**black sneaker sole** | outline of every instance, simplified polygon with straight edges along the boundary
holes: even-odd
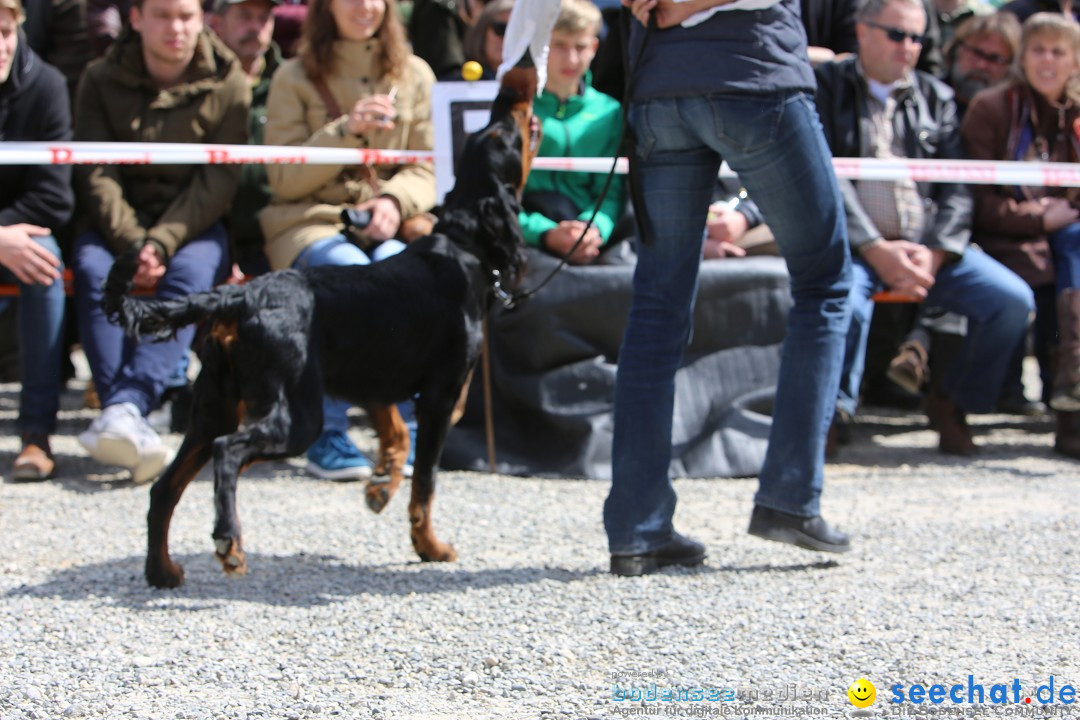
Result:
[[[823,552],[844,553],[851,551],[851,543],[841,545],[822,541],[794,528],[769,526],[764,527],[751,522],[748,532],[751,535],[767,540],[793,545],[804,549]]]

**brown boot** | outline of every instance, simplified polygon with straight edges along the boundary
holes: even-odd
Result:
[[[18,480],[29,481],[41,481],[52,477],[55,469],[55,463],[53,459],[47,436],[42,435],[24,434],[22,450],[15,460],[13,467],[13,477]]]
[[[1080,413],[1072,412],[1056,412],[1056,428],[1054,449],[1057,453],[1080,460]]]
[[[1059,334],[1059,343],[1056,353],[1056,363],[1050,407],[1059,411],[1080,411],[1080,290],[1068,289],[1058,294],[1057,303]]]
[[[936,429],[940,435],[939,450],[946,454],[965,456],[973,456],[979,452],[979,448],[973,441],[963,410],[952,400],[938,389],[927,394],[925,402],[925,410],[932,428]]]

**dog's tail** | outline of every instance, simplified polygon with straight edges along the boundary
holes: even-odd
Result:
[[[123,328],[126,334],[133,337],[145,336],[155,341],[163,341],[171,338],[179,328],[211,316],[229,317],[238,314],[238,310],[243,304],[244,286],[223,286],[215,290],[172,299],[138,300],[129,294],[133,286],[133,279],[138,266],[138,255],[134,252],[127,252],[118,256],[106,280],[102,305],[108,319]]]

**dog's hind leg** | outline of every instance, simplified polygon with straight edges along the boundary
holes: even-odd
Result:
[[[188,435],[185,439],[174,460],[152,487],[150,493],[150,506],[147,517],[148,527],[148,551],[145,567],[145,576],[150,586],[162,588],[175,588],[182,584],[184,577],[183,569],[170,558],[168,546],[168,534],[174,509],[187,486],[209,459],[211,451],[208,437]]]
[[[236,492],[239,475],[255,462],[267,459],[276,459],[298,454],[316,439],[321,421],[321,410],[316,410],[315,418],[305,422],[288,422],[287,417],[297,418],[296,408],[282,397],[268,414],[234,433],[216,439],[213,444],[214,470],[215,518],[213,536],[216,556],[226,573],[232,575],[245,575],[247,570],[246,556],[243,551],[241,528],[236,507]]]
[[[389,481],[369,481],[365,491],[367,506],[375,513],[381,512],[397,492],[403,480],[403,468],[408,458],[410,443],[408,428],[401,417],[396,405],[387,405],[369,408],[379,441],[379,460],[376,474],[390,476]]]

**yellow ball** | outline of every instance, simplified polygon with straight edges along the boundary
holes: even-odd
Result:
[[[461,74],[464,80],[471,82],[479,80],[482,76],[483,72],[482,66],[477,61],[466,61],[462,67]]]

